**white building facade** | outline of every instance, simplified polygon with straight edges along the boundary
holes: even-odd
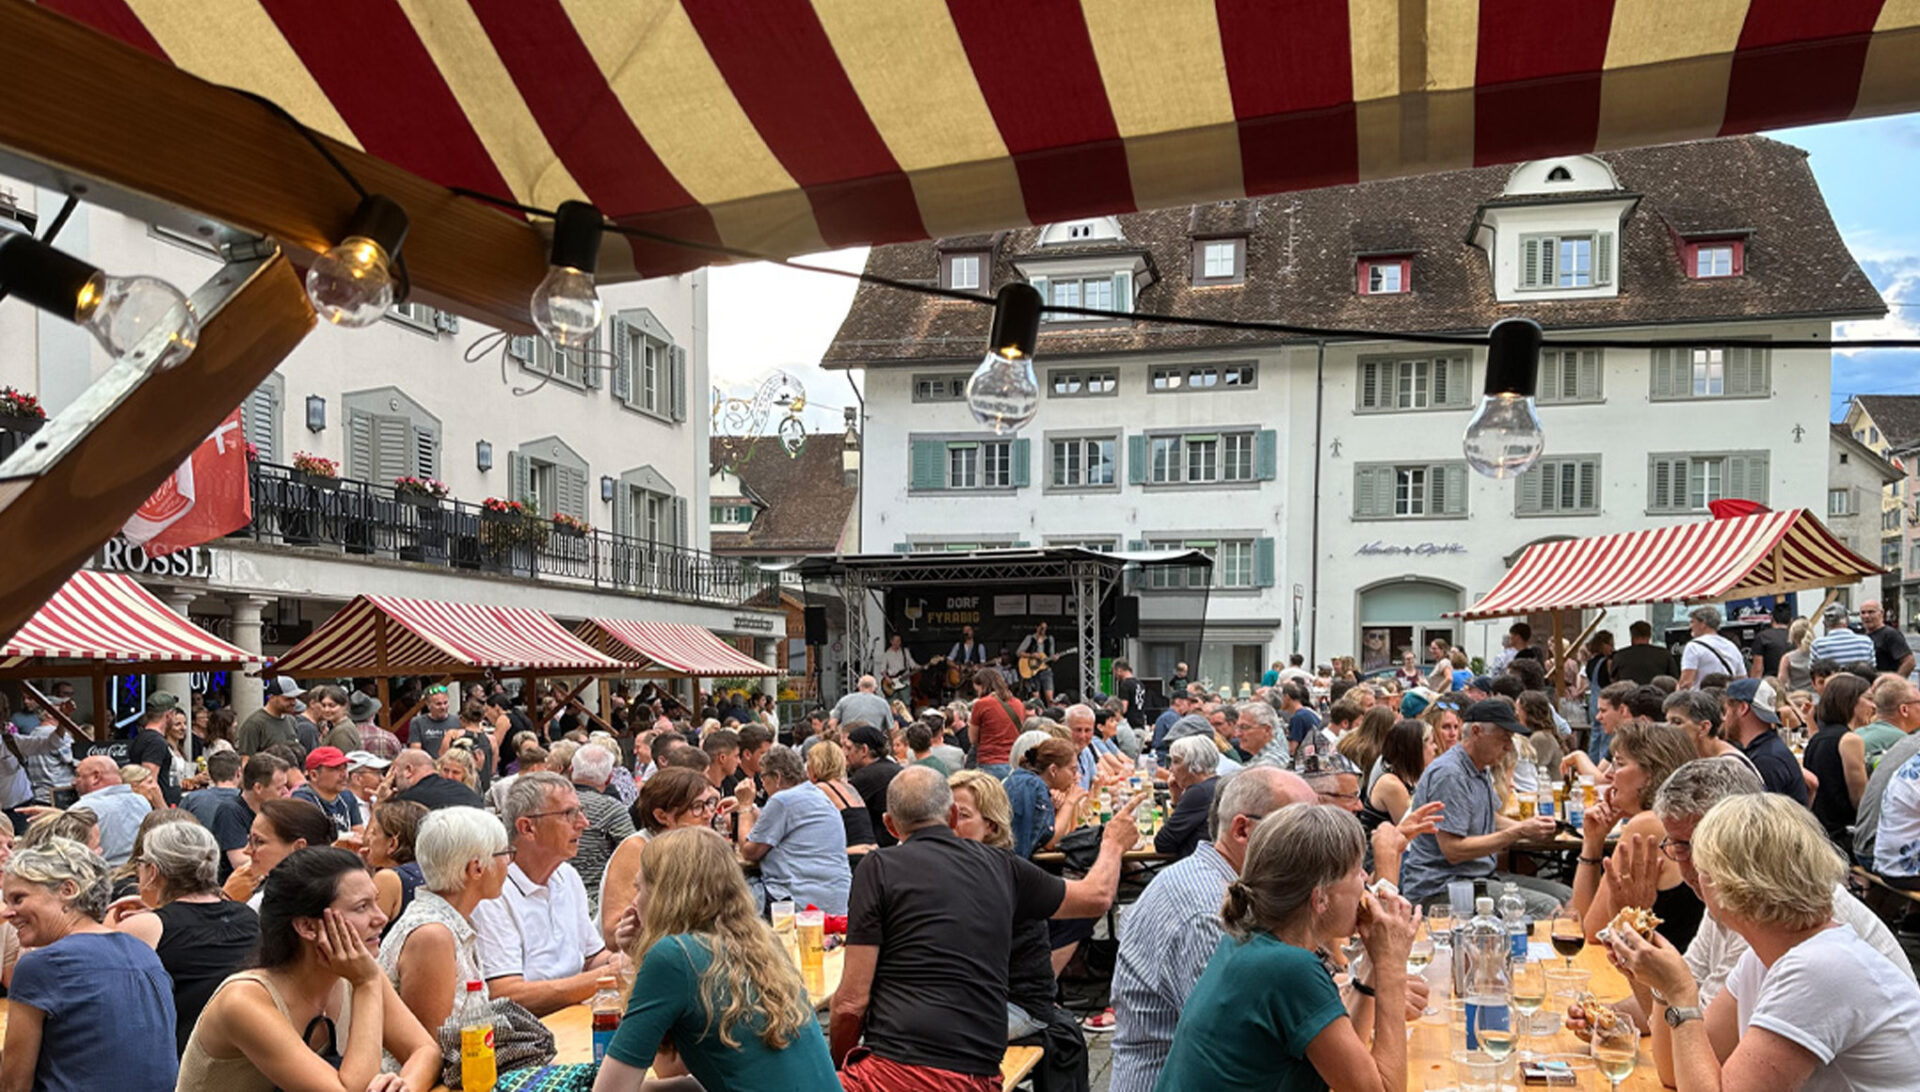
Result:
[[[1373,670],[1438,636],[1490,657],[1507,622],[1468,625],[1448,617],[1491,588],[1526,544],[1707,519],[1707,503],[1724,496],[1826,511],[1828,351],[1713,348],[1708,339],[1829,339],[1834,322],[1884,309],[1838,239],[1799,151],[1766,139],[1736,139],[1532,163],[874,250],[870,270],[988,291],[1015,277],[1033,282],[1052,304],[1422,334],[1482,333],[1496,319],[1519,314],[1573,338],[1704,343],[1697,347],[1551,349],[1541,358],[1539,402],[1548,448],[1541,464],[1518,480],[1485,479],[1467,470],[1460,442],[1484,382],[1485,349],[1074,319],[1044,322],[1036,360],[1042,396],[1037,418],[1015,435],[994,437],[971,419],[963,385],[984,346],[987,308],[862,288],[825,364],[865,368],[870,460],[862,518],[869,549],[912,550],[1023,545],[1187,546],[1215,558],[1194,677],[1237,687],[1294,650],[1320,661],[1352,654]],[[1194,593],[1141,581],[1141,636],[1128,650],[1142,674],[1161,677],[1196,650],[1177,639]],[[1601,624],[1620,634],[1648,608],[1613,610]]]
[[[241,418],[258,457],[253,473],[253,526],[165,564],[113,543],[94,563],[133,572],[183,613],[247,648],[272,654],[287,648],[353,595],[365,592],[540,608],[569,621],[599,615],[695,623],[726,636],[752,636],[769,657],[784,625],[777,612],[738,607],[760,588],[744,586],[737,564],[708,555],[707,277],[703,271],[602,289],[609,316],[590,354],[559,359],[540,338],[507,338],[477,362],[464,355],[492,330],[426,307],[399,306],[373,327],[353,331],[321,323],[258,390],[246,394]],[[59,413],[107,368],[107,358],[84,331],[25,306],[0,306],[0,384],[38,393],[49,414]],[[54,245],[110,272],[154,274],[190,292],[220,265],[210,246],[83,203],[64,227]],[[592,529],[579,537],[548,526],[527,549],[494,551],[480,525],[480,507],[487,498],[522,501],[543,520],[561,513]],[[0,178],[0,214],[23,226],[52,216],[60,197]],[[432,478],[445,484],[449,496],[429,513],[394,493],[395,478]],[[339,477],[331,484],[302,479],[290,466],[302,452],[333,461]],[[234,687],[236,704],[258,703],[256,685]]]

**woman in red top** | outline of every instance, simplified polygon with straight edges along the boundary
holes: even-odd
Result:
[[[1027,714],[1023,704],[1013,696],[1001,671],[990,667],[976,671],[974,685],[978,695],[971,708],[969,720],[970,731],[976,747],[976,761],[979,768],[1004,780],[1010,771],[1010,752]]]

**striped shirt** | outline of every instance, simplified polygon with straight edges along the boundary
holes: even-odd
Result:
[[[1228,885],[1238,876],[1234,867],[1208,842],[1202,841],[1188,858],[1166,868],[1152,881],[1121,921],[1119,947],[1111,994],[1116,1023],[1111,1049],[1110,1092],[1151,1092],[1170,1051],[1181,1008],[1209,962],[1224,930],[1218,914]]]
[[[1871,664],[1875,661],[1875,650],[1872,638],[1842,626],[1837,626],[1828,630],[1812,642],[1811,655],[1814,660],[1831,660],[1842,666],[1860,662]]]

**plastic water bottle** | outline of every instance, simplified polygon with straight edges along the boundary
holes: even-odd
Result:
[[[1553,784],[1545,767],[1536,767],[1539,788],[1537,796],[1536,815],[1554,819],[1555,814]]]
[[[461,1030],[461,1083],[466,1092],[493,1092],[498,1079],[494,1047],[495,1030],[494,1013],[484,994],[484,982],[470,979],[466,985],[464,997],[455,1015]]]
[[[611,1042],[619,1026],[623,1013],[623,1007],[616,978],[612,976],[602,976],[596,981],[597,990],[590,1002],[592,1058],[596,1066],[603,1062]]]
[[[1478,1031],[1483,1019],[1478,1014],[1483,1007],[1491,1013],[1510,1014],[1508,994],[1508,968],[1510,945],[1505,927],[1496,916],[1493,898],[1482,896],[1476,899],[1476,913],[1463,929],[1456,943],[1454,974],[1457,993],[1466,999],[1467,1049],[1479,1050]]]
[[[1583,829],[1585,805],[1584,796],[1577,784],[1573,784],[1567,794],[1566,810],[1568,824],[1577,832]]]
[[[1519,892],[1517,884],[1506,883],[1498,903],[1498,908],[1505,925],[1510,947],[1510,958],[1513,962],[1522,963],[1527,962],[1530,927],[1525,902]]]

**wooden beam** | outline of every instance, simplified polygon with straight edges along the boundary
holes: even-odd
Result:
[[[259,104],[35,4],[0,2],[0,147],[18,154],[0,157],[0,171],[195,234],[208,234],[209,220],[279,241],[299,268],[336,242],[359,198],[290,124]],[[382,160],[320,137],[370,191],[389,195],[405,209],[412,221],[404,252],[414,291],[412,299],[521,333],[532,333],[527,300],[547,271],[546,245],[539,231],[521,219],[461,197]],[[198,355],[182,367],[198,367]]]
[[[118,364],[37,433],[34,441],[4,464],[10,477],[0,483],[0,584],[0,636],[14,634],[224,420],[243,396],[257,387],[299,343],[316,320],[301,282],[284,257],[274,256],[250,272],[229,265],[196,299],[203,317],[199,345],[185,364],[148,376],[130,364]],[[30,5],[0,4],[0,43],[5,43],[7,17]],[[0,44],[0,74],[6,71],[5,44]]]

